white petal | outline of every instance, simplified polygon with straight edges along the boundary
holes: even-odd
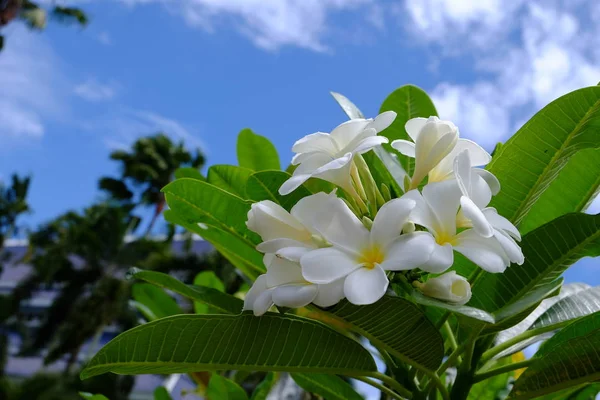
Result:
[[[437,225],[437,218],[429,205],[418,190],[414,189],[404,194],[400,199],[409,199],[415,201],[416,204],[409,217],[409,221],[413,222],[415,224],[425,227],[429,230],[435,232],[435,228]]]
[[[491,161],[491,157],[490,154],[474,142],[467,139],[459,139],[452,151],[432,170],[432,175],[441,176],[452,174],[454,160],[457,156],[457,155],[466,150],[469,152],[470,160],[470,166],[472,167],[485,165]]]
[[[374,303],[380,299],[385,293],[389,283],[385,271],[377,265],[373,269],[365,268],[360,268],[352,273],[345,279],[344,286],[344,293],[349,302],[358,305],[365,305]]]
[[[405,198],[391,200],[384,204],[378,212],[373,222],[370,235],[371,244],[376,244],[384,247],[393,240],[397,239],[404,224],[408,219],[409,215],[416,205],[416,201]]]
[[[330,135],[336,143],[339,148],[341,149],[345,147],[358,135],[364,130],[371,121],[372,120],[360,119],[352,119],[341,124],[336,127],[332,131]]]
[[[417,141],[419,134],[421,130],[429,120],[427,118],[417,117],[418,118],[413,118],[407,121],[405,125],[405,129],[409,137],[415,142]]]
[[[268,289],[267,285],[267,281],[266,274],[261,274],[256,280],[245,296],[243,310],[253,310],[254,303],[260,294],[264,293]]]
[[[504,250],[495,238],[483,238],[473,230],[466,230],[457,235],[454,249],[485,270],[492,273],[497,273],[502,272],[510,265],[510,261],[507,256]]]
[[[347,191],[351,192],[354,190],[351,183],[350,176],[351,161],[353,156],[352,153],[347,153],[343,156],[331,161],[313,172],[312,176],[332,183],[342,188]]]
[[[359,143],[353,149],[347,149],[355,154],[362,154],[369,151],[374,148],[385,143],[387,143],[390,141],[386,137],[382,136],[374,136],[366,138]]]
[[[335,156],[320,152],[313,152],[309,153],[305,153],[308,155],[302,159],[302,163],[295,169],[292,175],[295,176],[299,175],[312,174],[317,170],[328,163],[335,159]]]
[[[310,282],[318,284],[327,284],[342,278],[348,275],[360,267],[360,263],[356,259],[337,249],[333,248],[324,248],[312,251],[306,254],[301,258],[300,262],[304,279]]]
[[[293,262],[299,262],[302,256],[311,251],[317,248],[316,246],[311,248],[305,247],[286,247],[279,250],[276,254],[277,256]]]
[[[306,153],[310,152],[319,151],[328,153],[332,155],[336,153],[338,149],[336,147],[335,143],[333,139],[329,134],[321,132],[317,132],[306,136],[299,140],[293,145],[292,150],[295,153]]]
[[[521,265],[524,263],[524,256],[520,246],[516,243],[514,239],[507,234],[502,231],[494,230],[494,236],[498,241],[510,259],[511,262]]]
[[[277,306],[284,307],[297,308],[305,306],[311,302],[317,296],[318,290],[317,285],[307,284],[302,285],[287,285],[278,287],[273,290],[272,299]]]
[[[456,217],[460,202],[461,192],[455,180],[447,180],[449,181],[437,182],[428,184],[423,188],[422,193],[425,200],[430,207],[436,219],[436,226],[432,227],[435,232],[440,233],[444,232],[447,236],[454,236],[456,229]]]
[[[477,174],[487,183],[493,195],[497,195],[499,193],[500,189],[501,188],[500,183],[496,177],[491,173],[489,171],[478,168],[475,168],[474,171]]]
[[[465,150],[457,155],[454,161],[453,169],[456,180],[463,196],[471,197],[471,171],[472,169],[470,163],[469,153]]]
[[[253,311],[255,316],[260,316],[267,312],[273,305],[272,295],[273,289],[268,289],[268,290],[260,294],[257,298],[253,305]]]
[[[295,175],[290,178],[282,184],[282,185],[279,189],[279,194],[283,196],[289,194],[295,190],[299,187],[311,177],[311,175],[305,174],[303,175]]]
[[[298,263],[283,259],[279,257],[275,257],[267,266],[266,283],[268,288],[292,283],[305,283],[300,266]]]
[[[267,200],[252,204],[250,211],[248,213],[248,218],[247,225],[249,229],[259,234],[265,241],[280,238],[288,238],[303,241],[310,237],[310,233],[300,222],[290,215],[287,211],[277,204]]]
[[[483,212],[487,219],[495,229],[506,231],[509,234],[514,238],[521,241],[521,235],[516,226],[512,224],[509,220],[502,216],[497,213],[496,209],[491,207],[489,208],[484,208]]]
[[[457,275],[455,271],[450,271],[450,272],[428,280],[419,288],[427,296],[443,300],[462,305],[467,303],[470,299],[472,294],[470,286],[468,282],[464,277]]]
[[[343,278],[328,284],[317,285],[319,290],[317,295],[313,301],[313,303],[320,307],[328,307],[332,306],[336,304],[344,298],[344,283],[345,279]]]
[[[453,247],[448,243],[441,245],[436,243],[428,261],[418,267],[422,270],[431,273],[440,273],[445,271],[452,266],[454,260],[453,251]]]
[[[385,259],[381,266],[382,269],[391,271],[410,270],[419,267],[428,262],[435,247],[435,241],[431,234],[424,232],[416,232],[402,235],[399,238],[392,242],[386,250]]]
[[[468,197],[462,196],[460,200],[461,204],[461,208],[463,213],[466,218],[470,220],[475,231],[482,236],[487,238],[492,237],[494,233],[491,225],[488,221],[481,209],[470,199]]]
[[[329,203],[331,194],[327,194],[323,192],[321,192],[305,197],[298,201],[291,209],[290,214],[306,227],[308,229],[312,231],[312,227],[315,221],[316,216],[320,213],[316,211],[324,210]]]
[[[378,133],[384,130],[390,126],[393,122],[397,116],[396,112],[392,111],[387,111],[378,115],[369,125],[370,128],[374,128]]]
[[[394,140],[391,144],[391,146],[402,154],[408,157],[415,158],[415,144],[411,142],[404,140],[398,139],[400,140]]]
[[[316,248],[309,243],[301,242],[296,240],[285,238],[278,238],[265,241],[256,246],[256,248],[259,252],[266,253],[278,253],[282,249],[289,247],[306,247],[307,249]]]

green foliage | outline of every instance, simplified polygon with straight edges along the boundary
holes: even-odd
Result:
[[[122,374],[151,373],[178,373],[195,371],[228,369],[258,371],[316,372],[344,374],[367,374],[375,369],[375,364],[369,353],[357,342],[318,322],[298,317],[267,314],[258,319],[249,313],[238,316],[216,315],[182,315],[169,317],[136,327],[120,335],[105,346],[93,357],[81,374],[82,380],[107,372]]]
[[[241,198],[246,199],[246,184],[252,172],[252,170],[246,168],[229,165],[214,165],[209,168],[207,178],[208,183],[220,188]]]
[[[209,384],[206,390],[206,396],[207,400],[248,400],[248,397],[243,389],[233,381],[214,373],[211,377]]]
[[[79,393],[83,399],[88,400],[109,400],[106,396],[98,394],[94,394],[86,392],[79,392]]]
[[[216,275],[213,271],[205,271],[200,273],[195,277],[194,281],[194,285],[207,288],[211,288],[221,292],[225,292],[225,287],[223,283]],[[208,305],[201,302],[194,302],[194,309],[196,314],[218,313],[220,311],[217,309],[213,309]]]
[[[251,129],[244,129],[239,134],[237,144],[237,155],[239,166],[253,171],[274,170],[278,170],[281,168],[278,154],[273,144],[266,138],[253,132]]]
[[[165,387],[161,386],[160,386],[155,389],[155,390],[153,394],[154,400],[172,400],[172,398]]]
[[[350,384],[337,376],[333,375],[317,374],[310,374],[292,373],[291,376],[298,385],[308,392],[310,392],[322,397],[325,400],[362,400],[362,396],[357,393]]]
[[[577,151],[600,146],[600,87],[589,87],[569,93],[552,102],[541,110],[501,147],[487,168],[491,172],[496,175],[502,186],[502,191],[492,200],[491,205],[497,209],[499,213],[515,223],[520,223],[538,199],[562,171],[571,159],[583,162],[584,168],[590,161],[586,158],[573,158]],[[591,189],[597,180],[597,175],[584,175],[575,180],[564,181],[569,189],[580,193]],[[530,213],[528,231],[538,227],[533,221],[546,222],[556,213],[552,209],[540,208],[536,213],[544,214],[548,211],[548,216]],[[583,197],[570,204],[570,209],[562,209],[563,213],[576,211],[590,199]],[[580,168],[574,164],[568,167],[572,172]],[[554,191],[562,192],[561,187],[555,187]]]
[[[30,177],[23,177],[13,174],[11,177],[11,186],[6,186],[0,181],[0,249],[2,246],[3,240],[18,233],[17,221],[18,217],[30,211],[26,198],[28,193],[31,180]]]
[[[162,289],[150,284],[141,283],[137,283],[132,286],[132,295],[135,300],[143,305],[150,311],[150,315],[145,315],[148,320],[154,320],[173,315],[183,314],[183,312],[175,300]]]
[[[600,287],[595,287],[586,290],[580,291],[570,296],[563,298],[551,307],[536,320],[530,329],[535,329],[555,325],[600,311]]]
[[[182,167],[177,169],[176,168],[174,175],[176,179],[183,178],[190,178],[205,181],[206,179],[202,174],[197,168],[189,167]]]
[[[69,7],[55,6],[52,12],[54,17],[60,20],[61,22],[66,23],[74,22],[82,26],[86,26],[88,24],[89,20],[85,13],[79,8]]]
[[[302,186],[290,194],[283,196],[279,194],[278,189],[291,175],[282,171],[264,171],[258,172],[251,175],[247,182],[246,191],[249,199],[256,201],[269,200],[281,205],[285,209],[289,211],[299,200],[311,194],[309,190]]]
[[[252,393],[250,400],[266,400],[274,385],[276,384],[278,375],[274,372],[270,372],[266,374],[266,375],[263,381],[260,382]]]

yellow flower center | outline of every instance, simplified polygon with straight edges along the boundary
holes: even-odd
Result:
[[[455,235],[452,235],[442,231],[438,233],[435,237],[436,243],[440,245],[443,245],[447,243],[453,245],[455,245],[455,241],[456,239]]]
[[[367,248],[361,252],[359,259],[358,257],[358,262],[367,268],[372,269],[374,268],[376,264],[381,264],[384,260],[384,255],[380,248],[376,246],[371,247]]]

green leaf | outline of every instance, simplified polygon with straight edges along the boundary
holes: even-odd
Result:
[[[166,388],[162,386],[158,386],[155,390],[153,394],[154,398],[154,400],[172,400],[172,398]]]
[[[183,314],[183,312],[175,300],[162,289],[152,285],[144,283],[137,283],[132,286],[132,296],[134,300],[140,303],[149,309],[153,314],[145,316],[150,320],[154,318],[161,318],[179,314]]]
[[[497,176],[502,186],[501,192],[493,198],[490,206],[496,208],[499,213],[516,224],[520,223],[532,207],[577,151],[588,148],[600,148],[600,87],[588,87],[564,95],[543,108],[500,148],[487,169]],[[562,195],[563,191],[571,190],[571,185],[582,185],[583,190],[589,189],[597,179],[597,174],[589,182],[563,181],[566,185],[561,188],[554,188]],[[529,217],[547,221],[549,217],[534,214]],[[535,212],[544,213],[553,211],[540,208]],[[538,226],[530,222],[528,230]],[[587,166],[589,160],[581,160]]]
[[[600,313],[594,313],[580,319],[564,328],[545,343],[534,356],[535,362],[529,366],[516,382],[511,393],[511,398],[523,400],[533,398],[564,389],[600,379],[600,339]]]
[[[405,299],[386,295],[379,301],[371,305],[357,306],[343,300],[335,306],[327,310],[327,313],[345,323],[350,324],[352,329],[371,341],[375,345],[383,348],[401,360],[422,369],[436,370],[441,363],[444,353],[443,337],[420,309],[416,305]]]
[[[225,292],[225,287],[223,283],[216,275],[213,271],[203,271],[196,275],[194,281],[194,285],[204,288],[211,288],[216,290],[220,292]],[[194,302],[194,308],[196,314],[201,314],[214,313],[213,309],[214,308],[204,302]],[[220,312],[220,310],[216,308],[216,313]]]
[[[578,152],[570,159],[557,176],[534,204],[525,216],[519,226],[520,233],[524,234],[562,215],[572,212],[585,211],[600,189],[600,149],[586,149]]]
[[[391,141],[399,139],[411,140],[406,132],[405,127],[406,122],[411,119],[417,117],[422,117],[427,118],[431,116],[437,116],[437,111],[433,103],[427,94],[421,88],[411,85],[405,85],[391,93],[384,101],[380,109],[380,113],[387,111],[394,111],[397,115],[395,121],[386,129],[380,134],[387,137]],[[414,170],[414,159],[403,156],[400,156],[400,162],[404,170],[411,176]],[[395,153],[389,145],[383,145],[386,149]]]
[[[277,381],[277,374],[273,372],[268,372],[266,376],[263,381],[258,384],[252,394],[250,400],[266,400],[269,394]]]
[[[250,129],[244,129],[239,134],[237,142],[237,155],[239,166],[255,171],[270,170],[281,170],[278,154],[273,144],[266,138],[260,135],[256,134]]]
[[[139,279],[160,287],[165,288],[200,303],[204,304],[221,313],[232,314],[239,314],[243,307],[243,301],[235,297],[210,287],[186,285],[170,275],[158,272],[141,270],[133,267],[128,273],[129,278]]]
[[[506,393],[501,397],[502,392],[508,392],[507,389],[510,381],[514,375],[514,370],[506,373],[497,375],[491,378],[473,385],[470,390],[468,395],[467,400],[491,400],[501,398],[505,398]],[[505,359],[496,361],[489,369],[495,369],[510,364],[513,362],[509,357]]]
[[[495,317],[491,314],[485,311],[472,307],[464,305],[458,305],[445,302],[423,295],[421,292],[415,290],[409,295],[416,303],[437,308],[441,308],[462,316],[486,322],[492,324],[496,322]]]
[[[109,400],[106,396],[99,394],[95,394],[84,392],[79,392],[80,396],[85,399],[88,400]]]
[[[278,191],[282,184],[292,176],[285,171],[263,171],[252,174],[248,180],[246,188],[248,198],[255,201],[270,200],[280,205],[288,211],[301,199],[312,194],[309,190],[302,186],[291,193],[284,196],[280,195]]]
[[[389,157],[388,162],[395,163],[401,168],[401,167],[384,148],[379,147],[362,155],[365,160],[374,179],[378,186],[381,187],[381,184],[386,184],[391,189],[392,193],[396,197],[400,197],[404,192],[401,185],[403,181],[398,181],[394,175],[390,171],[383,160],[384,158]],[[402,169],[402,179],[404,179],[405,172]],[[381,157],[380,154],[384,154]]]
[[[304,318],[270,313],[257,317],[246,313],[240,316],[220,315],[182,315],[170,317],[139,326],[121,334],[106,345],[93,357],[81,373],[83,379],[109,372],[120,374],[163,374],[225,369],[259,371],[310,372],[355,375],[364,375],[377,369],[370,353],[357,342],[318,322]]]
[[[567,321],[575,319],[600,311],[600,287],[594,287],[577,293],[562,299],[551,307],[535,321],[530,329],[535,329],[548,326],[561,324]]]
[[[339,93],[333,92],[329,92],[334,98],[346,114],[350,119],[363,119],[365,118],[363,114],[354,103],[351,102],[348,98],[343,95]]]
[[[212,375],[206,390],[206,396],[207,400],[249,400],[244,390],[237,384],[231,380],[214,373]]]
[[[600,215],[589,215],[576,213],[563,216],[525,235],[521,244],[525,258],[525,263],[521,266],[513,265],[501,274],[494,274],[483,272],[473,285],[473,297],[470,302],[470,306],[493,312],[509,304],[517,301],[528,293],[555,280],[559,276],[572,264],[579,259],[586,256],[595,256],[600,254]]]
[[[174,175],[176,179],[185,178],[189,178],[204,181],[206,181],[206,179],[202,174],[200,171],[195,168],[189,167],[181,167],[176,170]]]
[[[363,398],[355,391],[351,385],[342,379],[335,375],[317,374],[310,374],[292,373],[291,376],[298,385],[307,392],[315,394],[321,397],[325,400],[363,400]]]
[[[252,170],[249,169],[231,165],[213,165],[208,170],[207,179],[209,183],[237,196],[243,199],[246,199],[246,184],[248,179],[252,174]]]

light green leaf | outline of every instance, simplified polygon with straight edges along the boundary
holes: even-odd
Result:
[[[291,376],[298,385],[307,392],[315,394],[321,397],[325,400],[363,400],[363,398],[355,391],[351,385],[342,379],[335,375],[317,374],[308,374],[292,373]]]
[[[209,183],[237,196],[243,199],[246,199],[246,183],[252,172],[252,170],[232,165],[213,165],[208,170],[207,179]]]
[[[239,314],[243,307],[243,301],[235,297],[210,287],[186,285],[170,275],[158,272],[142,270],[135,268],[131,268],[128,273],[128,277],[132,279],[139,279],[160,287],[165,288],[195,301],[209,306],[213,309],[221,313],[232,314]]]
[[[236,383],[231,380],[214,373],[211,377],[206,392],[206,396],[207,400],[249,400],[244,390]]]
[[[441,363],[444,353],[443,338],[436,328],[419,308],[411,302],[405,299],[386,295],[379,301],[371,305],[357,306],[350,303],[345,299],[327,311],[329,315],[351,325],[351,329],[364,336],[377,346],[383,348],[401,360],[422,369],[436,370]]]
[[[290,194],[284,196],[280,195],[278,191],[282,184],[292,176],[285,171],[262,171],[252,174],[248,180],[246,188],[248,198],[255,201],[269,200],[281,205],[285,209],[289,211],[298,201],[304,197],[308,196],[312,193],[302,185]]]
[[[299,317],[269,313],[259,317],[246,313],[240,316],[220,315],[182,315],[169,317],[136,327],[119,335],[100,350],[90,361],[81,373],[83,379],[109,372],[121,374],[158,374],[183,373],[195,371],[232,369],[237,370],[307,372],[355,375],[364,375],[377,369],[370,353],[357,342],[318,322]]]
[[[88,400],[109,400],[106,396],[99,394],[94,394],[86,392],[79,392],[80,396],[85,399]]]
[[[575,319],[600,311],[600,287],[594,287],[577,293],[562,299],[551,307],[535,321],[530,329],[535,329],[548,326],[561,324],[567,321]]]
[[[528,293],[555,280],[559,276],[573,263],[584,256],[594,256],[600,254],[600,215],[568,214],[540,227],[524,236],[521,244],[525,258],[525,263],[521,266],[513,265],[501,274],[494,274],[483,272],[473,286],[473,297],[470,302],[470,306],[492,312],[517,301]]]
[[[153,314],[145,316],[151,321],[152,317],[159,318],[180,314],[183,314],[183,312],[175,300],[162,289],[152,285],[144,283],[137,283],[132,286],[132,296],[135,300],[148,308]]]
[[[399,181],[392,174],[379,154],[383,154],[383,158],[389,157],[389,162],[396,163],[397,167],[401,168],[400,164],[384,149],[379,147],[362,155],[369,168],[373,177],[379,188],[382,183],[387,185],[391,189],[392,197],[400,197],[404,192],[401,185],[403,181]]]
[[[381,135],[386,136],[391,141],[399,139],[411,140],[405,130],[405,125],[408,120],[417,117],[422,117],[427,118],[431,116],[437,116],[437,111],[433,103],[427,94],[421,88],[411,85],[405,85],[391,93],[384,101],[380,109],[380,113],[387,111],[393,111],[397,113],[397,117],[390,127],[381,132]],[[400,162],[404,170],[410,175],[414,172],[414,159],[403,156],[400,156]],[[388,144],[383,146],[388,150],[394,152]]]
[[[365,118],[363,114],[354,103],[351,102],[348,98],[343,95],[339,93],[334,92],[330,92],[330,93],[346,114],[350,119],[363,119]]]
[[[190,167],[181,167],[183,168],[178,168],[175,172],[175,177],[176,179],[185,178],[189,178],[204,181],[206,181],[206,178],[202,175],[200,171],[194,168]]]
[[[172,398],[166,388],[162,386],[158,386],[155,390],[153,394],[154,398],[154,400],[172,400]]]
[[[534,204],[529,212],[523,219],[519,226],[519,230],[524,234],[562,215],[572,212],[585,211],[600,189],[600,149],[584,149],[573,155],[557,176]]]
[[[514,223],[519,224],[577,151],[589,148],[600,148],[600,87],[589,87],[566,94],[543,108],[500,148],[487,169],[498,177],[503,189],[492,201],[490,206],[495,207],[499,213]],[[555,193],[571,190],[571,184],[579,185],[578,192],[591,188],[597,179],[597,175],[591,177],[589,182],[569,181],[562,181],[567,185],[561,188],[555,188]],[[539,227],[533,220],[548,221],[549,216],[532,214],[528,230]],[[554,213],[552,209],[540,208],[535,213]],[[590,162],[586,159],[580,159],[586,165]]]
[[[600,379],[600,332],[600,313],[594,313],[575,321],[563,329],[542,345],[534,357],[536,361],[528,367],[515,383],[511,394],[511,398],[522,400],[535,398],[550,393]]]
[[[277,170],[281,169],[278,155],[274,146],[266,137],[256,134],[250,129],[244,129],[239,134],[237,142],[237,155],[239,166],[255,171],[270,170]]]
[[[251,396],[250,400],[266,400],[269,394],[277,381],[278,373],[270,372],[266,374],[265,379],[257,385]]]
[[[225,287],[223,283],[216,275],[213,271],[204,271],[197,274],[194,280],[194,285],[204,288],[211,288],[224,293],[225,291]],[[204,302],[194,302],[195,313],[198,314],[216,313],[221,312],[219,309],[214,309],[209,305]]]

